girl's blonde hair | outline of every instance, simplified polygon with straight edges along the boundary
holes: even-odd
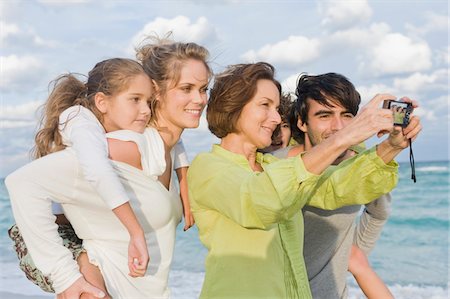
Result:
[[[39,158],[53,152],[61,150],[65,148],[62,142],[62,138],[59,132],[59,125],[64,125],[69,119],[60,124],[59,117],[63,111],[72,106],[76,105],[80,105],[92,111],[101,123],[103,120],[102,115],[95,105],[94,97],[98,92],[102,92],[107,96],[113,96],[127,89],[131,80],[138,75],[145,73],[141,65],[134,60],[121,58],[114,58],[102,61],[96,64],[94,68],[88,73],[86,83],[77,78],[82,75],[71,73],[61,75],[50,83],[50,94],[47,100],[42,107],[43,111],[40,123],[40,128],[35,137],[35,146],[33,149],[33,157]]]
[[[186,61],[193,59],[203,62],[211,78],[212,72],[208,64],[209,51],[204,47],[192,42],[187,43],[179,42],[175,42],[169,38],[170,33],[162,38],[155,36],[147,37],[139,48],[136,49],[136,57],[141,63],[145,71],[152,79],[156,85],[155,89],[163,99],[168,89],[172,88],[178,84],[181,74],[181,70]],[[158,101],[152,101],[151,108],[151,123],[156,125],[157,116],[156,112]]]

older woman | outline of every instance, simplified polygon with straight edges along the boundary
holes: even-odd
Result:
[[[327,209],[333,209],[346,205],[366,203],[391,190],[397,182],[397,164],[392,160],[407,144],[403,135],[396,132],[376,147],[367,151],[334,168],[326,169],[338,156],[350,146],[358,143],[381,131],[393,131],[392,112],[377,107],[390,95],[377,95],[348,126],[328,138],[308,152],[292,158],[279,160],[272,156],[259,153],[257,149],[267,147],[271,142],[272,133],[281,120],[277,111],[280,101],[280,84],[275,80],[273,67],[266,63],[231,65],[227,70],[215,78],[207,110],[207,117],[210,131],[221,139],[220,145],[213,145],[212,152],[199,154],[194,160],[188,172],[188,182],[193,212],[197,223],[201,240],[208,250],[205,278],[201,298],[310,298],[311,294],[302,254],[303,246],[303,219],[300,210],[305,204]]]

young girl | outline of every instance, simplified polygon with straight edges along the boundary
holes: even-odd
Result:
[[[56,291],[64,295],[79,293],[82,289],[78,280],[73,283],[78,274],[68,271],[67,267],[72,263],[66,258],[57,264],[64,264],[66,273],[59,272],[60,267],[52,267],[53,263],[47,261],[53,257],[37,255],[45,244],[33,242],[33,238],[40,238],[38,230],[34,231],[30,222],[35,222],[47,212],[36,208],[31,213],[29,205],[23,205],[24,197],[29,197],[28,202],[38,203],[40,193],[50,193],[63,204],[66,214],[71,221],[78,235],[84,239],[84,245],[91,261],[96,263],[102,271],[108,290],[113,297],[133,296],[150,297],[168,297],[167,274],[171,262],[176,221],[177,209],[172,199],[174,195],[171,178],[173,154],[172,148],[178,141],[183,129],[198,126],[199,117],[206,102],[206,87],[208,83],[210,72],[205,61],[208,53],[205,49],[195,44],[173,43],[148,47],[156,54],[164,52],[162,73],[156,75],[157,98],[152,123],[153,128],[145,130],[144,136],[127,131],[115,132],[113,137],[135,142],[109,141],[111,158],[127,163],[143,170],[135,174],[135,169],[119,162],[115,162],[115,170],[119,171],[127,193],[139,207],[136,211],[145,232],[154,236],[149,242],[152,258],[146,275],[138,280],[128,277],[120,263],[126,250],[123,245],[119,245],[116,239],[123,240],[123,234],[110,217],[106,217],[104,209],[99,210],[92,199],[74,201],[75,194],[59,192],[63,185],[68,189],[68,183],[49,184],[41,182],[38,189],[25,195],[17,187],[19,179],[24,185],[32,183],[26,178],[31,171],[39,172],[46,166],[48,177],[64,170],[69,177],[73,175],[60,163],[65,157],[68,165],[74,168],[67,156],[71,151],[66,150],[35,161],[7,178],[7,182],[16,219],[37,265],[48,273],[54,272],[52,277]],[[122,107],[99,101],[96,106],[101,108],[104,115],[110,116],[101,123],[114,127],[111,116],[124,111]],[[116,233],[107,232],[99,224],[103,220],[110,224],[109,228]],[[131,117],[129,125],[143,121],[138,117]],[[152,54],[147,51],[143,55],[145,64]],[[143,174],[147,175],[145,184],[135,183],[141,179]],[[86,216],[90,223],[86,223],[87,229],[83,227],[82,219],[86,221]],[[21,215],[22,211],[28,211],[27,219]],[[55,243],[47,246],[55,246],[55,250],[62,250]],[[146,193],[146,201],[142,201],[141,193]],[[75,178],[78,186],[84,186],[82,182]],[[71,281],[59,281],[71,277]],[[152,204],[150,199],[160,202]],[[152,180],[156,180],[158,184],[152,184]],[[78,193],[76,198],[84,198]],[[142,159],[136,159],[140,153]],[[42,231],[48,235],[50,231]],[[80,277],[81,283],[86,283]],[[142,211],[149,211],[147,215]],[[64,177],[58,174],[57,178]],[[92,215],[98,213],[102,215]]]

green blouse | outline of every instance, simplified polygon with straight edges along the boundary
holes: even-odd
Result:
[[[323,209],[334,209],[347,205],[367,203],[392,190],[397,182],[398,164],[393,161],[386,165],[377,155],[374,147],[336,166],[330,166],[321,176],[308,173],[300,156],[280,160],[269,154],[257,154],[257,161],[263,166],[264,172],[254,172],[244,156],[230,152],[217,145],[213,145],[212,152],[199,154],[194,160],[188,171],[189,195],[192,209],[199,231],[200,240],[208,249],[205,278],[200,298],[312,298],[303,257],[303,217],[300,209],[306,204]]]

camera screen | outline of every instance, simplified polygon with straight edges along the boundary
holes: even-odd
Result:
[[[397,124],[403,124],[403,123],[407,109],[407,103],[397,102],[391,102],[390,109],[393,111],[394,115],[394,123]]]

